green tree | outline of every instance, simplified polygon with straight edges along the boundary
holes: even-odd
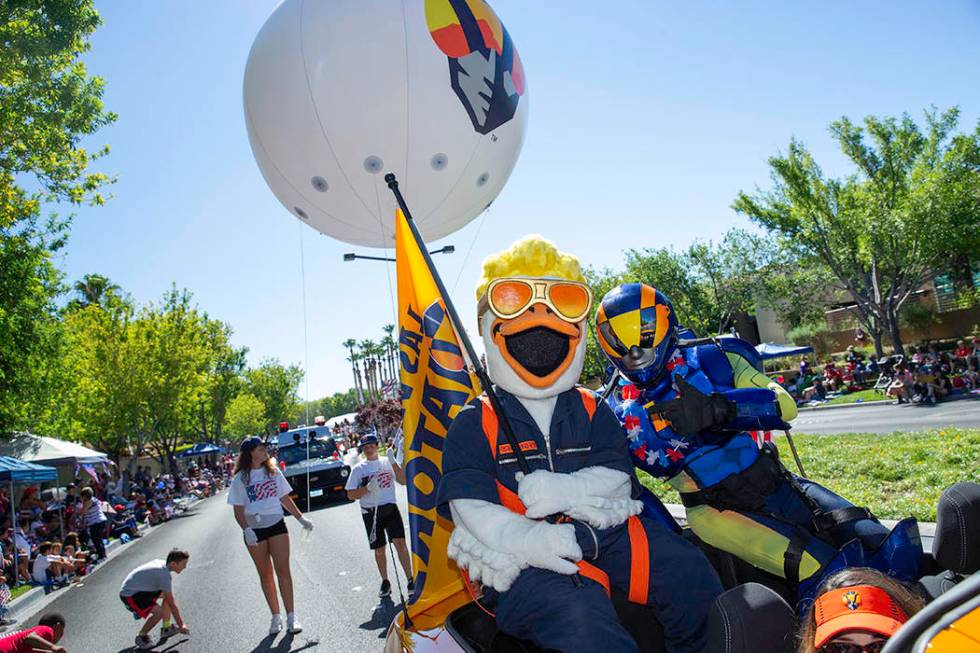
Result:
[[[247,390],[261,400],[265,408],[265,432],[269,434],[275,433],[279,422],[287,419],[298,412],[299,405],[298,388],[304,376],[303,371],[296,365],[285,366],[276,359],[265,359],[257,368],[249,369],[245,374]]]
[[[78,308],[95,304],[102,305],[109,294],[118,294],[120,290],[119,286],[113,283],[105,276],[98,274],[87,274],[73,284],[73,290],[76,296],[68,305],[72,308]]]
[[[230,438],[237,439],[258,434],[264,431],[266,427],[266,407],[259,398],[248,392],[243,392],[230,401],[227,408],[225,420],[224,434]]]
[[[61,291],[60,276],[50,259],[67,238],[68,221],[55,215],[42,219],[42,206],[61,202],[102,204],[104,199],[99,190],[111,180],[103,173],[88,171],[91,160],[108,152],[106,148],[91,155],[79,142],[116,118],[102,106],[103,80],[89,76],[80,58],[89,49],[89,38],[101,21],[91,0],[36,0],[0,3],[0,135],[0,289],[0,414],[0,433],[32,426],[32,416],[25,411],[31,400],[42,393],[36,381],[47,377],[44,365],[57,351],[54,297]]]
[[[788,153],[769,158],[773,188],[769,191],[757,191],[753,196],[740,192],[732,208],[769,230],[794,242],[829,268],[841,288],[854,303],[857,318],[872,336],[878,356],[883,354],[882,335],[888,334],[897,353],[904,353],[898,314],[904,304],[934,272],[965,252],[976,253],[980,240],[980,123],[972,133],[954,134],[960,113],[955,108],[944,112],[926,111],[924,128],[905,115],[899,119],[868,116],[861,127],[844,117],[830,125],[831,134],[856,171],[843,179],[828,179],[802,143],[792,139]]]

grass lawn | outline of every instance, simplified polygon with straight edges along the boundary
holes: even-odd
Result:
[[[847,404],[861,402],[876,401],[885,399],[886,397],[883,391],[871,389],[867,389],[837,397],[829,400],[825,405]]]
[[[957,481],[980,481],[980,429],[963,429],[950,428],[917,432],[900,432],[888,435],[860,433],[836,435],[794,435],[794,440],[809,478],[825,486],[856,504],[869,507],[879,518],[900,519],[911,515],[923,521],[935,521],[937,501],[943,490]],[[677,494],[664,483],[640,472],[640,480],[667,503],[680,503]],[[796,468],[784,436],[776,436],[782,461],[792,470]]]
[[[34,588],[34,586],[26,584],[22,584],[15,588],[11,588],[11,601],[16,598],[22,595],[28,591]]]

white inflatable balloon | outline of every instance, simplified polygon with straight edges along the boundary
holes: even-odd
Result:
[[[383,179],[386,172],[394,172],[424,237],[432,241],[456,231],[484,211],[498,195],[516,163],[525,134],[528,106],[527,87],[521,60],[504,26],[484,0],[284,0],[261,28],[249,54],[244,81],[244,109],[251,147],[267,183],[288,210],[325,234],[354,245],[392,247],[395,203]]]

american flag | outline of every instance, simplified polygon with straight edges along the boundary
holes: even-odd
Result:
[[[8,585],[4,583],[5,584],[0,584],[0,606],[5,606],[10,601],[11,597],[11,593]]]
[[[398,380],[392,378],[382,382],[382,393],[385,398],[398,399],[399,384]]]

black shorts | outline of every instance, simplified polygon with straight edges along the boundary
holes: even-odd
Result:
[[[142,591],[130,596],[126,596],[120,595],[120,598],[127,609],[139,619],[143,619],[150,615],[152,609],[156,604],[157,599],[163,594],[159,591],[155,592]]]
[[[284,534],[288,535],[288,531],[285,523],[285,519],[280,519],[277,523],[267,527],[253,529],[257,537],[257,542],[261,542],[275,536]]]
[[[405,539],[405,530],[397,504],[392,503],[383,505],[377,508],[371,508],[361,511],[369,541],[370,549],[377,549],[385,546],[387,540]],[[374,521],[375,509],[378,513],[376,528]],[[372,528],[375,532],[375,538],[371,540]]]

